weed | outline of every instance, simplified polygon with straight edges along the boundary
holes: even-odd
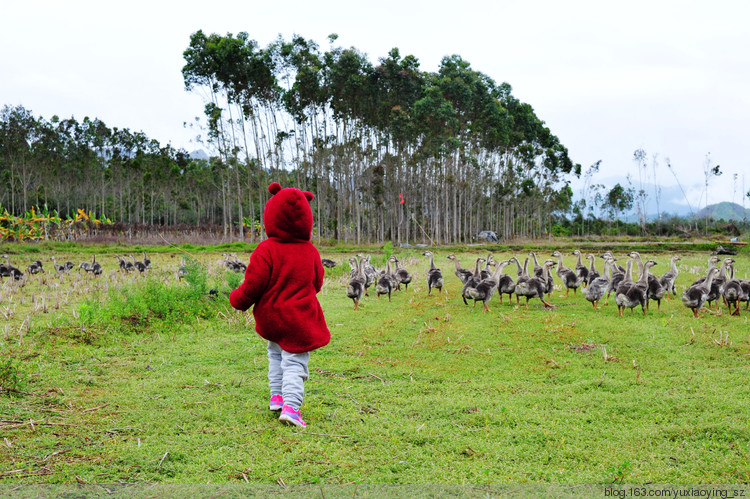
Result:
[[[15,359],[11,357],[9,357],[4,360],[0,361],[0,393],[8,395],[14,393],[23,393],[26,383],[26,377]]]

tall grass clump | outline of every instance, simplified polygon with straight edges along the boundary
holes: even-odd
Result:
[[[124,330],[137,331],[147,330],[155,322],[162,329],[201,319],[208,319],[214,317],[220,300],[230,289],[229,276],[224,277],[226,282],[209,282],[209,277],[205,267],[192,257],[185,262],[183,281],[166,283],[161,280],[149,278],[128,286],[110,288],[106,297],[94,295],[79,306],[78,313],[82,326],[98,326]]]

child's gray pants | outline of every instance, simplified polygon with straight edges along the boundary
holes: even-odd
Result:
[[[271,395],[282,394],[285,405],[290,405],[297,411],[302,404],[304,393],[304,383],[309,377],[308,365],[310,353],[292,353],[284,351],[277,343],[269,341],[267,346],[269,363],[268,376]]]

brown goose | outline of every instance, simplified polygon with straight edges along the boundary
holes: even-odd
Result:
[[[354,310],[357,310],[359,302],[364,294],[365,290],[365,283],[366,279],[361,264],[361,259],[359,262],[356,257],[351,257],[349,260],[352,269],[355,273],[353,277],[351,277],[346,291],[347,297],[352,299],[355,305]]]
[[[724,286],[723,294],[723,298],[729,310],[730,315],[740,316],[739,307],[739,303],[742,292],[742,288],[739,279],[735,279],[734,274],[734,265],[729,265],[729,278]]]
[[[678,271],[676,263],[682,259],[678,255],[673,255],[670,260],[670,270],[663,274],[659,280],[661,285],[668,293],[672,293],[675,297],[676,295],[675,281],[678,275]],[[668,294],[664,295],[668,297]]]
[[[623,286],[621,285],[616,295],[615,300],[618,306],[619,316],[624,317],[624,308],[630,308],[631,312],[635,306],[640,305],[644,316],[646,315],[646,308],[649,283],[648,284],[649,269],[657,264],[652,259],[644,263],[639,280],[631,284],[627,289],[622,290]]]
[[[488,312],[489,310],[488,304],[497,289],[499,285],[499,280],[504,268],[508,265],[509,261],[505,261],[496,263],[496,268],[491,276],[482,280],[476,287],[469,290],[470,295],[476,301],[482,300],[483,304],[483,312]]]
[[[576,249],[571,254],[577,257],[577,262],[574,270],[576,274],[581,280],[583,287],[587,287],[589,280],[589,270],[582,262],[582,254],[580,250]]]
[[[601,276],[599,272],[595,267],[595,256],[592,254],[588,254],[586,258],[590,260],[590,266],[588,270],[588,275],[586,283],[588,287],[594,280]]]
[[[395,268],[393,275],[398,282],[397,290],[398,288],[399,290],[402,283],[408,292],[408,284],[412,282],[413,276],[407,269],[400,267],[400,263],[398,259],[394,256],[392,256],[391,259],[394,264]]]
[[[470,269],[463,268],[456,257],[452,252],[451,254],[446,257],[453,262],[455,266],[455,275],[461,280],[462,284],[466,284],[467,280],[472,277],[473,273]]]
[[[609,288],[611,273],[610,268],[614,262],[612,259],[606,259],[604,267],[604,275],[598,277],[591,281],[583,292],[585,299],[591,302],[594,309],[598,309],[598,304],[601,299]],[[593,255],[588,255],[593,259]]]
[[[435,267],[434,260],[434,254],[430,251],[426,251],[422,253],[422,254],[430,259],[430,267],[427,273],[428,295],[431,294],[432,288],[437,288],[439,292],[442,292],[442,288],[444,284],[443,276],[439,268]]]
[[[708,297],[714,276],[719,270],[715,267],[711,267],[704,281],[689,287],[682,295],[682,301],[683,305],[689,308],[693,311],[694,317],[699,318],[698,311],[705,303]]]
[[[482,281],[481,274],[480,265],[485,262],[485,258],[480,257],[476,259],[475,270],[471,277],[466,281],[462,289],[462,298],[465,304],[468,305],[467,299],[472,299],[471,295],[469,290],[475,288]],[[474,305],[477,304],[475,300]]]
[[[558,258],[557,270],[556,271],[566,289],[566,297],[569,297],[569,289],[574,289],[574,295],[577,295],[577,288],[580,287],[583,280],[578,274],[571,269],[564,266],[562,255],[559,251],[554,251],[551,256]]]
[[[546,308],[555,308],[549,302],[545,301],[544,297],[546,290],[551,267],[555,266],[557,263],[552,260],[546,260],[544,265],[542,268],[542,277],[536,276],[532,277],[527,280],[523,280],[519,279],[516,286],[516,293],[517,295],[526,297],[526,307],[528,310],[528,303],[531,298],[539,298]]]

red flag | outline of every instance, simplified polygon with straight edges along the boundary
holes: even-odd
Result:
[[[399,193],[400,199],[400,204],[404,204],[404,198],[402,193]]]

